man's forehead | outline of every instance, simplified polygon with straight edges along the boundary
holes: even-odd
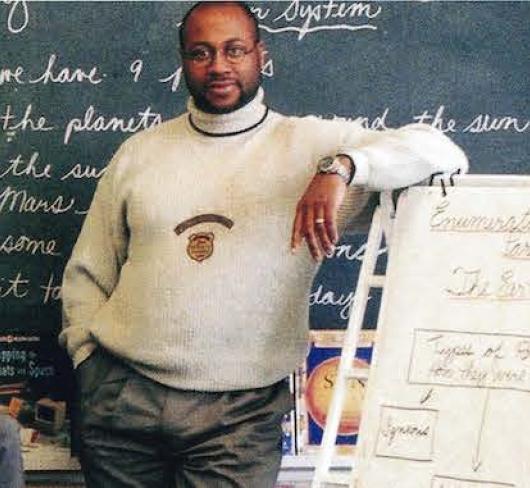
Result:
[[[186,23],[185,34],[186,38],[192,35],[204,36],[210,33],[210,29],[214,27],[218,30],[221,29],[231,38],[246,38],[254,34],[254,26],[252,21],[242,7],[236,3],[228,2],[200,3],[191,13]]]

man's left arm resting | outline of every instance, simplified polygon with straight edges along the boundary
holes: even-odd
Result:
[[[435,173],[451,174],[459,170],[463,173],[467,172],[469,162],[463,151],[441,132],[427,125],[421,124],[412,124],[395,130],[379,131],[372,131],[356,127],[344,139],[341,146],[336,150],[337,159],[352,173],[351,184],[377,191],[388,190],[410,186],[426,179]],[[344,178],[337,174],[317,173],[312,180],[298,203],[295,216],[291,241],[291,246],[294,251],[304,238],[314,259],[319,261],[324,253],[330,253],[338,239],[338,230],[337,215],[346,193],[346,183]]]

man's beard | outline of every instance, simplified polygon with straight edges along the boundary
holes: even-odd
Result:
[[[261,73],[255,84],[246,89],[244,89],[238,82],[238,86],[240,90],[240,96],[236,103],[227,107],[219,108],[212,105],[202,92],[202,90],[196,88],[189,83],[185,76],[185,79],[188,90],[193,99],[195,104],[198,109],[204,112],[214,114],[224,114],[232,112],[241,108],[253,100],[261,84],[262,78]]]

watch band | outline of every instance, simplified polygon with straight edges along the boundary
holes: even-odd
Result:
[[[329,156],[323,158],[319,161],[318,166],[317,173],[322,174],[335,174],[341,177],[345,183],[345,184],[349,185],[353,178],[353,161],[352,164],[352,170],[350,170],[344,165],[340,162],[337,156],[341,156],[350,157],[346,155],[338,155],[334,157]]]
[[[350,161],[349,178],[347,184],[349,187],[352,183],[355,175],[355,168],[356,170],[355,164],[352,157],[350,155],[343,153],[339,153],[335,156],[337,157],[341,156],[346,158]]]

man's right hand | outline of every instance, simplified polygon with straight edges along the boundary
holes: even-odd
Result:
[[[338,239],[337,220],[337,212],[344,198],[346,191],[346,184],[340,176],[333,174],[316,174],[297,205],[291,240],[291,248],[294,253],[304,239],[315,262],[322,260],[324,254],[331,254]]]

